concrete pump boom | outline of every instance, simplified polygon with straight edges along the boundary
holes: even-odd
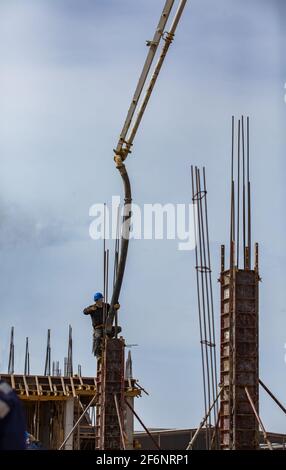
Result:
[[[122,178],[124,189],[124,202],[121,241],[121,247],[119,260],[117,274],[106,322],[106,332],[110,332],[115,316],[115,311],[114,307],[118,302],[123,279],[127,256],[129,240],[129,234],[131,219],[131,204],[132,198],[131,187],[129,178],[124,161],[129,153],[144,113],[156,82],[165,58],[175,34],[176,29],[186,4],[187,0],[180,0],[178,7],[173,19],[169,32],[164,32],[164,28],[167,22],[175,0],[167,0],[164,7],[152,41],[146,41],[149,47],[149,51],[130,106],[127,115],[116,149],[114,149],[115,157],[114,155],[115,164]],[[137,107],[154,58],[161,39],[164,40],[160,55],[156,64],[133,125],[132,120]]]

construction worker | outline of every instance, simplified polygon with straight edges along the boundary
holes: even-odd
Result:
[[[26,440],[26,450],[45,450],[42,445],[40,441],[39,441],[31,434],[29,434],[26,430],[25,434]]]
[[[103,335],[103,331],[105,324],[107,314],[109,310],[110,305],[104,302],[104,298],[101,292],[96,292],[94,296],[94,304],[84,309],[83,312],[86,315],[90,315],[91,317],[93,329],[93,346],[92,351],[94,355],[100,358],[101,354],[101,342]],[[112,327],[111,333],[111,337],[115,337],[115,327]],[[121,307],[118,303],[113,307],[117,310]],[[121,327],[117,327],[118,334],[121,330]]]
[[[26,427],[23,408],[21,403],[16,394],[12,389],[9,384],[1,380],[0,381],[0,450],[25,450],[26,447],[25,442],[25,431]]]

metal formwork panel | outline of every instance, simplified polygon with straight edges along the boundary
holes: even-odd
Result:
[[[123,426],[124,392],[124,341],[122,338],[118,339],[105,337],[104,342],[103,355],[101,360],[98,365],[97,382],[97,389],[98,395],[96,419],[96,448],[103,450],[122,449],[122,443],[119,420]],[[117,397],[119,412],[119,417],[116,409],[115,396]]]
[[[225,271],[221,273],[221,331],[220,354],[221,385],[223,386],[221,397],[220,420],[221,449],[229,449],[232,441],[233,416],[231,412],[232,408],[232,401],[233,397],[231,392],[232,372],[231,372],[233,360],[232,336],[232,326],[231,328],[233,304],[231,299],[232,289],[230,289],[231,283],[231,271]]]
[[[252,409],[245,392],[245,387],[247,387],[258,412],[258,382],[259,378],[258,371],[258,275],[256,271],[235,269],[221,273],[221,383],[223,387],[221,402],[221,419],[220,428],[222,449],[256,449],[258,445],[258,425]]]

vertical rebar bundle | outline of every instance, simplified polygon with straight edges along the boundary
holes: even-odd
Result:
[[[29,339],[30,338],[26,337],[26,342],[25,357],[24,374],[25,375],[30,375],[30,362],[29,345]]]
[[[115,243],[114,256],[114,262],[113,283],[113,289],[115,285],[118,273],[118,266],[120,251],[120,240],[121,226],[120,211],[120,207],[119,205],[117,214],[116,235]],[[118,336],[117,330],[118,322],[118,316],[117,311],[116,309],[115,316],[115,329],[116,327],[115,334],[116,339]]]
[[[254,261],[252,264],[251,249],[251,197],[249,153],[249,120],[247,116],[246,129],[243,115],[236,123],[232,116],[231,174],[230,247],[230,262],[228,267],[225,261],[225,246],[221,246],[221,332],[220,381],[223,387],[220,403],[220,441],[221,449],[242,450],[258,449],[259,444],[258,427],[251,404],[246,394],[247,389],[251,397],[256,411],[258,411],[259,401],[258,381],[259,377],[259,290],[258,245],[255,245]]]
[[[45,368],[44,373],[45,377],[46,375],[50,376],[51,374],[51,337],[50,339],[51,334],[51,330],[49,329],[48,328],[47,339],[46,355],[45,364]]]
[[[104,207],[104,229],[103,252],[103,285],[104,307],[103,312],[104,320],[104,324],[106,323],[107,315],[107,311],[109,291],[109,256],[110,254],[109,249],[106,248],[106,204]],[[121,230],[120,211],[120,205],[117,212],[116,231],[114,252],[113,275],[113,288],[116,282],[118,270],[118,265],[120,253],[120,234]],[[118,320],[116,311],[115,316],[115,326],[117,326]],[[115,336],[117,338],[117,332]]]
[[[53,361],[52,366],[52,375],[55,376],[59,376],[61,375],[61,371],[59,367],[59,361]]]
[[[113,286],[114,286],[116,281],[118,268],[118,264],[120,247],[120,205],[118,208],[116,226],[116,235],[115,242],[114,259],[114,263],[113,282]]]
[[[8,374],[14,374],[14,327],[11,327],[10,343],[9,356],[8,370]]]
[[[59,366],[59,361],[56,361],[56,374],[57,376],[61,376],[61,370]]]
[[[69,326],[69,330],[68,349],[68,354],[67,358],[66,375],[68,376],[73,376],[73,353],[72,334],[72,328],[70,324]]]
[[[107,316],[108,289],[109,287],[109,249],[106,248],[106,204],[104,204],[104,229],[103,250],[103,295],[104,299],[103,314],[103,323],[105,324]]]
[[[197,295],[198,301],[199,321],[203,382],[205,414],[206,414],[216,399],[218,392],[217,373],[216,350],[213,299],[211,261],[210,256],[209,236],[207,202],[207,194],[205,168],[203,168],[203,175],[201,179],[200,169],[191,167],[192,187],[192,197],[194,213],[194,224],[196,240],[195,254],[196,264]],[[210,450],[212,441],[211,430],[212,422],[215,427],[218,419],[218,405],[216,401],[211,414],[210,412],[206,425],[206,445]]]
[[[68,376],[67,369],[68,371],[67,364],[68,360],[67,357],[64,357],[64,375],[65,377]]]
[[[251,195],[250,176],[249,153],[249,116],[247,119],[246,132],[243,115],[237,122],[237,133],[235,133],[235,121],[233,115],[232,120],[232,144],[231,167],[231,200],[230,245],[230,268],[235,267],[240,268],[240,259],[244,260],[242,264],[243,269],[251,269]],[[234,158],[234,143],[237,139],[237,171],[235,171]]]

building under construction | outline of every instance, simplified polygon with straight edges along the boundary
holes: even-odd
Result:
[[[24,373],[16,373],[14,369],[14,328],[11,329],[10,348],[8,372],[0,375],[0,380],[4,380],[14,389],[24,405],[28,430],[34,440],[40,443],[46,449],[81,450],[133,448],[134,430],[134,414],[137,415],[134,409],[134,399],[146,392],[133,377],[131,352],[124,364],[124,342],[122,338],[110,341],[106,340],[104,351],[104,364],[98,367],[97,376],[91,377],[82,376],[80,364],[75,374],[73,366],[73,349],[72,330],[70,325],[68,341],[68,357],[64,358],[64,374],[59,367],[59,361],[53,362],[51,370],[51,331],[48,330],[44,375],[31,375],[29,368],[29,342],[26,338],[26,351]]]
[[[232,117],[232,138],[230,196],[230,239],[228,252],[223,244],[221,248],[220,301],[220,380],[219,382],[216,355],[215,322],[216,313],[213,304],[212,274],[208,219],[206,171],[192,166],[192,195],[197,238],[195,252],[195,268],[196,272],[205,415],[198,428],[186,430],[148,430],[135,410],[135,398],[147,393],[133,376],[131,355],[130,351],[125,362],[125,342],[123,337],[112,337],[106,332],[102,338],[102,353],[97,362],[97,375],[93,377],[83,377],[81,364],[74,370],[72,329],[69,325],[67,355],[64,359],[64,369],[62,374],[59,361],[51,361],[51,330],[47,334],[47,344],[43,375],[31,375],[30,370],[29,338],[26,338],[26,351],[23,375],[14,371],[14,328],[11,329],[8,372],[0,377],[11,385],[24,404],[29,433],[47,449],[113,450],[118,449],[227,449],[232,450],[285,449],[286,435],[266,431],[259,415],[259,384],[286,414],[286,409],[259,378],[259,281],[258,243],[254,244],[252,254],[251,245],[251,190],[249,166],[249,118],[242,117],[236,123]],[[104,294],[108,299],[108,260],[109,254],[104,245]],[[116,242],[114,273],[118,271],[119,249],[119,238]],[[146,430],[139,433],[134,430],[134,419]],[[114,322],[118,325],[117,312],[114,312]],[[116,274],[112,283],[116,284]]]
[[[198,343],[201,351],[203,399],[202,420],[197,429],[179,430],[149,430],[136,411],[136,398],[147,392],[133,376],[131,354],[125,357],[126,345],[124,335],[120,336],[117,313],[127,260],[132,212],[132,197],[131,184],[126,166],[126,159],[133,149],[134,140],[166,56],[172,43],[187,0],[180,0],[171,21],[175,0],[166,0],[152,40],[147,41],[148,53],[118,141],[114,148],[114,162],[123,182],[124,200],[122,218],[118,217],[118,223],[114,254],[112,292],[109,296],[109,253],[104,240],[103,255],[104,298],[108,306],[103,319],[100,357],[94,360],[95,377],[84,377],[81,365],[75,371],[73,364],[72,330],[69,326],[68,351],[62,374],[59,361],[51,363],[51,330],[47,336],[47,348],[43,375],[30,374],[29,342],[26,338],[26,354],[23,375],[14,370],[14,328],[11,332],[8,373],[1,373],[0,378],[8,382],[23,402],[26,414],[28,432],[47,449],[67,450],[71,449],[106,450],[146,448],[151,449],[191,449],[249,450],[285,448],[286,435],[267,432],[260,417],[259,402],[259,386],[263,387],[285,414],[286,410],[259,377],[259,256],[258,243],[253,244],[251,225],[251,191],[256,190],[251,186],[250,167],[250,118],[232,119],[230,166],[230,206],[229,227],[224,228],[229,235],[229,246],[221,246],[220,301],[220,313],[214,310],[211,257],[219,254],[210,253],[208,211],[207,169],[191,166],[192,197],[196,238],[195,267],[200,337]],[[220,348],[217,348],[215,324],[220,317]],[[134,421],[144,428],[144,433],[135,433]],[[158,60],[151,69],[156,56]]]

